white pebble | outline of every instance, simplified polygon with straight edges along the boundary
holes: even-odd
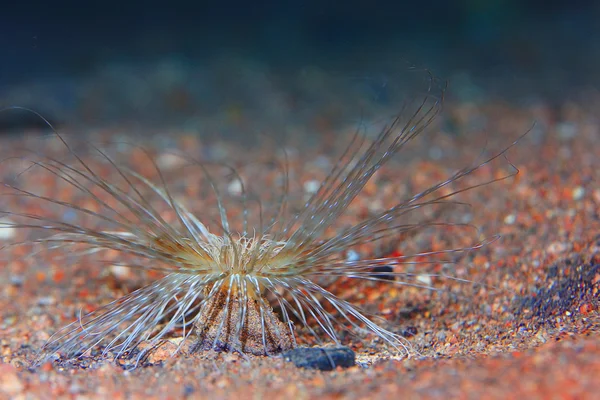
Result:
[[[360,260],[360,256],[358,252],[354,250],[350,249],[352,250],[348,250],[346,254],[346,260],[349,262],[354,262]]]
[[[304,186],[304,191],[309,194],[313,194],[317,192],[320,186],[320,182],[317,180],[310,180],[305,182],[304,181],[303,188]]]
[[[573,200],[578,201],[582,199],[585,195],[585,188],[579,186],[575,188],[574,188],[572,192],[572,196]]]
[[[110,271],[116,278],[120,279],[124,279],[128,277],[130,273],[131,269],[125,266],[121,265],[113,265],[111,266],[110,267]]]
[[[380,199],[374,199],[373,201],[369,201],[367,205],[368,210],[372,213],[375,213],[380,212],[384,210],[384,208],[383,204]]]
[[[242,184],[240,180],[236,179],[231,182],[228,186],[228,190],[229,194],[233,195],[238,196],[242,194]]]
[[[416,280],[421,283],[425,285],[430,286],[432,285],[432,279],[431,275],[427,275],[423,274],[424,275],[417,275]]]
[[[516,221],[516,215],[514,214],[508,214],[504,219],[504,223],[507,225],[511,225],[515,223]]]
[[[0,219],[0,240],[4,240],[13,238],[15,236],[16,230],[13,226],[13,222],[8,219],[4,218],[5,219]]]
[[[547,247],[546,251],[551,254],[556,254],[563,253],[569,250],[570,246],[568,244],[560,242],[553,242]]]
[[[172,153],[166,152],[159,155],[156,159],[156,163],[161,170],[171,170],[183,166],[185,160],[181,157]]]

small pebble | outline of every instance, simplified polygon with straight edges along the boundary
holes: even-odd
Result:
[[[514,214],[508,214],[504,219],[504,223],[507,225],[511,225],[515,223],[516,221],[516,215]]]
[[[45,296],[43,297],[39,297],[37,301],[37,304],[41,306],[50,306],[54,304],[55,304],[56,300],[54,297],[50,296]]]
[[[414,326],[407,326],[402,332],[402,336],[405,338],[409,338],[414,336],[418,333],[418,329]]]
[[[388,265],[380,265],[382,266],[377,266],[373,268],[372,269],[372,276],[375,278],[393,281],[396,277],[392,274],[394,271],[393,267],[392,267]]]
[[[0,240],[4,240],[13,238],[15,235],[16,229],[10,225],[14,223],[8,219],[4,218],[3,218],[1,219],[0,220]]]
[[[303,185],[304,191],[308,194],[312,194],[316,193],[320,186],[320,182],[317,180],[308,180],[310,181],[306,181]]]
[[[242,184],[239,179],[237,179],[233,181],[228,185],[228,190],[229,194],[233,195],[238,196],[242,194]]]
[[[432,278],[430,275],[426,275],[424,274],[422,275],[418,275],[417,274],[416,279],[418,282],[423,284],[429,286],[432,284]]]
[[[10,278],[10,284],[16,286],[22,286],[25,280],[23,275],[11,275]]]
[[[368,202],[367,207],[370,213],[376,213],[380,212],[384,210],[384,206],[380,199],[375,199],[373,200]]]
[[[566,243],[558,242],[552,242],[546,249],[547,252],[551,254],[557,254],[566,252],[569,248],[569,247]]]
[[[582,199],[585,195],[585,190],[583,187],[579,186],[575,188],[574,188],[572,192],[572,197],[574,201],[578,201]]]
[[[355,354],[349,347],[325,348],[313,348],[301,347],[285,352],[283,355],[285,361],[292,362],[299,368],[314,369],[325,371],[329,371],[338,367],[347,368],[355,365]]]
[[[109,267],[110,272],[117,278],[120,279],[124,279],[130,276],[131,270],[131,269],[125,266],[121,265],[113,265]]]
[[[360,255],[357,251],[350,249],[352,250],[348,250],[346,254],[346,261],[350,262],[354,262],[360,260]]]
[[[185,162],[185,159],[173,153],[165,152],[161,154],[156,158],[156,163],[158,167],[162,170],[171,170],[183,166]]]

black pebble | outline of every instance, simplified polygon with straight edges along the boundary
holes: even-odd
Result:
[[[394,272],[394,268],[388,265],[384,265],[380,266],[376,266],[372,268],[372,276],[379,279],[390,280],[392,281],[395,280],[395,276],[392,274],[390,274]]]
[[[289,362],[293,362],[298,368],[317,369],[324,371],[329,371],[334,369],[339,366],[343,368],[347,368],[355,365],[355,354],[349,347],[325,348],[310,348],[302,347],[288,351],[283,354],[284,359]]]
[[[403,330],[402,335],[404,338],[408,338],[412,337],[418,333],[418,331],[416,327],[412,326],[408,326]]]

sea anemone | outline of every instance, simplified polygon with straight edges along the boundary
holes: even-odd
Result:
[[[82,357],[97,349],[105,356],[132,358],[136,366],[151,351],[177,332],[192,350],[222,350],[258,355],[273,355],[298,346],[298,329],[320,341],[342,342],[340,332],[347,330],[375,335],[397,352],[406,353],[411,346],[399,333],[385,327],[357,305],[339,296],[339,280],[379,282],[383,285],[406,285],[433,288],[415,273],[403,271],[403,267],[450,255],[480,248],[496,238],[482,239],[475,229],[471,245],[407,255],[377,256],[364,258],[348,257],[348,251],[360,244],[411,235],[430,228],[458,227],[473,228],[467,224],[440,221],[443,212],[433,211],[428,218],[411,221],[411,214],[426,208],[444,210],[462,205],[451,198],[456,194],[512,176],[518,171],[455,190],[450,187],[491,161],[503,156],[514,143],[492,156],[460,170],[440,182],[371,215],[353,226],[335,226],[339,219],[374,174],[429,126],[440,110],[445,89],[430,79],[427,93],[406,103],[373,138],[358,129],[326,177],[301,206],[294,209],[289,192],[290,178],[285,152],[281,157],[280,193],[263,202],[235,170],[215,161],[205,162],[183,154],[177,155],[182,169],[195,168],[196,175],[186,170],[177,177],[201,180],[211,192],[199,193],[200,199],[184,198],[173,187],[175,177],[161,169],[153,154],[139,146],[133,148],[148,161],[143,165],[133,165],[90,143],[86,154],[53,129],[53,137],[61,146],[62,156],[32,151],[10,160],[27,163],[26,170],[4,183],[5,196],[15,196],[24,204],[38,204],[26,211],[3,210],[2,228],[37,231],[38,235],[4,247],[25,245],[70,257],[95,256],[101,252],[118,253],[120,258],[111,257],[110,264],[164,274],[160,278],[79,318],[52,335],[33,364],[38,365],[59,355],[66,360]],[[224,172],[237,183],[234,191],[241,207],[227,208],[225,191],[214,171]],[[41,175],[50,176],[57,185],[55,189],[26,190],[23,181],[33,185]],[[384,276],[373,272],[384,265],[388,269]],[[209,198],[214,200],[215,207],[206,211]]]

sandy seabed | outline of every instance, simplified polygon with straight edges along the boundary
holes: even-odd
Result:
[[[425,188],[477,157],[483,147],[502,148],[526,130],[535,118],[537,126],[508,153],[509,161],[520,169],[518,176],[461,194],[460,200],[471,204],[469,219],[487,235],[500,234],[501,239],[460,259],[455,274],[482,285],[440,279],[434,282],[438,292],[380,284],[340,284],[336,291],[386,318],[389,328],[406,335],[415,351],[411,357],[397,357],[373,337],[344,336],[345,343],[356,352],[357,366],[326,372],[300,369],[278,357],[241,356],[234,353],[201,352],[168,357],[168,351],[152,353],[147,365],[128,372],[114,362],[91,359],[71,365],[46,363],[35,370],[28,370],[29,362],[53,332],[73,320],[79,309],[89,311],[139,286],[137,272],[117,270],[109,272],[79,264],[67,269],[43,254],[31,262],[14,261],[18,253],[9,254],[0,269],[0,395],[4,398],[146,399],[157,398],[451,398],[594,398],[600,388],[600,301],[600,122],[596,115],[570,103],[557,111],[540,105],[525,111],[491,103],[474,110],[466,105],[448,106],[446,112],[455,117],[459,132],[476,113],[487,116],[486,131],[499,132],[490,139],[474,131],[456,136],[424,133],[418,140],[422,149],[444,149],[444,157],[413,157],[388,164],[372,179],[344,216],[343,223],[356,222],[374,203],[391,204],[397,191]],[[331,135],[322,135],[322,143],[313,143],[314,151],[298,151],[291,162],[307,172],[294,177],[298,183],[324,176],[323,162],[314,162],[318,154],[326,157]],[[264,150],[217,144],[226,155],[244,154],[249,159],[264,159]],[[472,178],[484,181],[511,172],[506,162],[477,171]],[[10,149],[24,143],[35,146],[35,134],[22,139],[0,138],[3,158]],[[174,140],[187,150],[204,144],[183,132]],[[160,144],[153,135],[143,144],[161,156]],[[441,246],[446,238],[428,237],[428,245]],[[367,244],[360,250],[377,252]]]

